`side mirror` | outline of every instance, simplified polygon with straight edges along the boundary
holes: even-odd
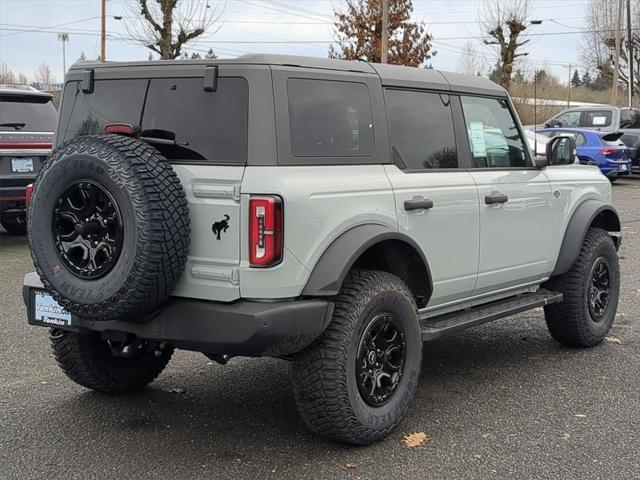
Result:
[[[535,168],[539,169],[543,169],[549,166],[549,162],[546,156],[538,156],[533,158],[533,164]]]
[[[561,121],[557,120],[550,120],[544,124],[545,126],[545,128],[560,128],[563,126]]]
[[[576,151],[575,153],[576,146],[575,139],[569,135],[559,135],[552,138],[547,144],[546,149],[547,159],[549,165],[567,165],[575,163],[576,157]]]

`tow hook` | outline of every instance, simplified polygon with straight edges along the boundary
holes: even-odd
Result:
[[[124,346],[120,352],[120,356],[124,358],[130,358],[135,356],[139,354],[145,346],[143,341],[137,339],[132,342]]]
[[[221,365],[226,365],[228,362],[232,357],[231,355],[210,354],[209,354],[206,354],[207,357],[212,360]]]

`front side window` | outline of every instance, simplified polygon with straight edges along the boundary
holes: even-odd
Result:
[[[581,111],[570,111],[560,115],[555,118],[553,123],[557,122],[560,124],[559,126],[567,128],[577,127],[580,125]]]
[[[372,113],[368,89],[364,83],[292,78],[287,81],[288,104],[292,155],[299,157],[367,157],[374,155],[374,135]]]
[[[394,153],[408,169],[425,169],[458,168],[458,161],[454,133],[454,129],[449,95],[434,93],[386,89],[385,95],[391,142]]]
[[[500,99],[462,96],[461,99],[471,153],[472,167],[479,168],[529,167],[530,163],[518,128],[505,99]]]

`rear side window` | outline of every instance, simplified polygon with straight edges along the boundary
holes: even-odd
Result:
[[[104,133],[105,126],[110,123],[125,123],[140,127],[142,136],[149,138],[151,143],[168,159],[176,161],[207,161],[222,164],[245,164],[247,155],[248,105],[248,83],[242,78],[219,78],[216,92],[204,92],[202,77],[186,78],[95,80],[94,93],[86,94],[80,90],[78,82],[68,84],[65,89],[61,117],[66,125],[59,134],[61,142],[78,136]],[[159,139],[159,143],[150,140]]]
[[[385,93],[385,101],[387,109],[390,135],[394,156],[409,169],[423,169],[458,168],[458,161],[455,140],[452,114],[450,106],[450,96],[445,94],[387,89]]]
[[[287,83],[288,104],[292,155],[299,157],[367,157],[374,155],[374,137],[372,113],[368,89],[364,83],[291,78]]]
[[[473,168],[493,168],[526,167],[530,166],[523,141],[506,100],[502,99],[463,96],[461,99],[469,141]]]
[[[56,128],[57,114],[56,110],[51,101],[48,97],[40,97],[33,95],[8,95],[2,94],[0,97],[0,131],[6,131],[13,132],[17,131],[32,132],[54,132]]]
[[[612,119],[612,111],[584,111],[581,119],[580,126],[583,127],[606,127],[611,125]]]

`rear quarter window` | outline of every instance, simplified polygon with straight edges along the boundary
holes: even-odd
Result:
[[[363,83],[339,81],[291,78],[287,82],[288,105],[292,154],[297,157],[368,157],[374,155],[374,136],[371,104],[367,86]]]

